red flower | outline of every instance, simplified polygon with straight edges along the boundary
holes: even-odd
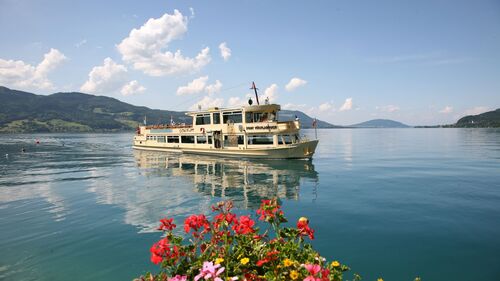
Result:
[[[186,233],[189,233],[192,228],[194,232],[196,232],[203,227],[206,232],[210,229],[210,225],[208,221],[205,216],[206,215],[201,214],[199,215],[193,215],[187,218],[184,223],[184,229]]]
[[[302,220],[302,219],[297,222],[297,227],[300,232],[299,231],[299,235],[304,236],[308,235],[310,239],[313,240],[314,238],[314,230],[309,227],[308,222],[307,220]]]
[[[260,207],[257,211],[257,215],[258,213],[260,215],[259,220],[272,221],[276,218],[279,218],[281,222],[282,221],[286,221],[283,216],[283,211],[280,209],[281,207],[278,203],[276,199],[271,199],[273,200],[262,200],[261,206]]]
[[[179,249],[176,245],[171,248],[168,238],[165,237],[156,243],[150,248],[151,256],[151,262],[157,264],[163,261],[164,259],[169,260],[177,260],[180,254]]]
[[[235,225],[234,224],[232,229],[238,234],[245,234],[252,233],[256,230],[253,229],[253,227],[255,223],[249,216],[240,216]]]
[[[236,215],[232,213],[218,213],[214,218],[214,223],[216,227],[219,227],[223,222],[227,222],[228,226],[229,225],[236,222]]]
[[[176,226],[177,225],[173,223],[173,218],[167,219],[168,218],[164,218],[160,220],[161,224],[158,228],[158,230],[166,230],[170,231],[174,229]]]
[[[264,265],[264,264],[269,262],[271,260],[266,259],[262,259],[262,260],[257,261],[256,265],[260,267],[260,266]]]

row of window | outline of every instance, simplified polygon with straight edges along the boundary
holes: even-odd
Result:
[[[147,136],[147,140],[151,140],[156,141],[162,143],[186,143],[195,144],[193,143],[202,144],[212,144],[212,136],[207,136],[203,135],[201,136]],[[274,145],[274,140],[273,135],[248,135],[247,138],[247,145]],[[224,146],[235,146],[244,144],[244,135],[224,135]],[[299,141],[299,136],[296,134],[292,135],[278,135],[278,144],[290,144],[295,143]]]
[[[176,136],[147,136],[147,140],[151,140],[156,141],[162,143],[190,143],[194,144],[195,142],[195,136],[180,136],[182,137]],[[199,144],[212,144],[212,136],[196,136],[196,143]]]
[[[265,112],[264,113],[258,112],[250,112],[245,114],[245,119],[246,123],[263,122],[269,122],[277,120],[277,114],[274,112],[269,113]],[[199,125],[220,124],[221,119],[219,111],[218,113],[213,113],[213,123],[211,123],[210,113],[200,114],[195,117],[195,125]],[[230,112],[222,112],[222,118],[223,124],[234,123],[242,123],[243,117],[242,111],[234,111]]]

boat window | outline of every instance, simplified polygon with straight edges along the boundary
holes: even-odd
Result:
[[[196,121],[195,125],[205,125],[210,124],[210,114],[200,114],[196,116]]]
[[[195,143],[195,139],[194,136],[181,136],[181,143]]]
[[[276,113],[274,112],[248,112],[250,113],[246,113],[245,117],[246,123],[263,122],[272,122],[276,120]]]
[[[242,112],[240,111],[236,111],[234,112],[224,112],[223,115],[223,122],[224,124],[231,123],[242,123]]]
[[[295,142],[295,140],[293,136],[291,135],[280,135],[279,134],[278,139],[279,144],[291,144]]]
[[[212,144],[212,136],[208,136],[208,144]]]
[[[218,111],[217,113],[213,113],[213,124],[220,124],[220,114]]]
[[[197,144],[206,144],[207,142],[207,137],[205,136],[197,136],[197,141],[196,139]]]
[[[265,145],[274,144],[273,137],[272,135],[253,135],[247,137],[247,143],[250,145]]]
[[[224,146],[229,147],[237,147],[235,146],[240,145],[244,144],[244,136],[242,135],[225,135],[224,138]]]
[[[167,142],[170,143],[179,143],[179,136],[167,136]]]
[[[157,138],[157,142],[165,143],[166,141],[166,137],[164,136],[158,136]]]

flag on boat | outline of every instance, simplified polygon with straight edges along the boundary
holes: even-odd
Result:
[[[146,127],[147,124],[147,119],[145,114],[143,122]]]
[[[314,118],[312,124],[313,128],[316,128],[317,126],[317,120],[318,119]]]

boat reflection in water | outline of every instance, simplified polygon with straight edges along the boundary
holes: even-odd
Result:
[[[217,198],[233,200],[236,208],[245,209],[255,209],[259,207],[261,200],[276,197],[283,199],[298,200],[300,186],[306,182],[314,187],[318,185],[318,176],[311,161],[305,160],[246,160],[173,153],[135,150],[134,154],[138,168],[142,169],[147,176],[181,177],[193,182],[194,190],[202,194]]]

